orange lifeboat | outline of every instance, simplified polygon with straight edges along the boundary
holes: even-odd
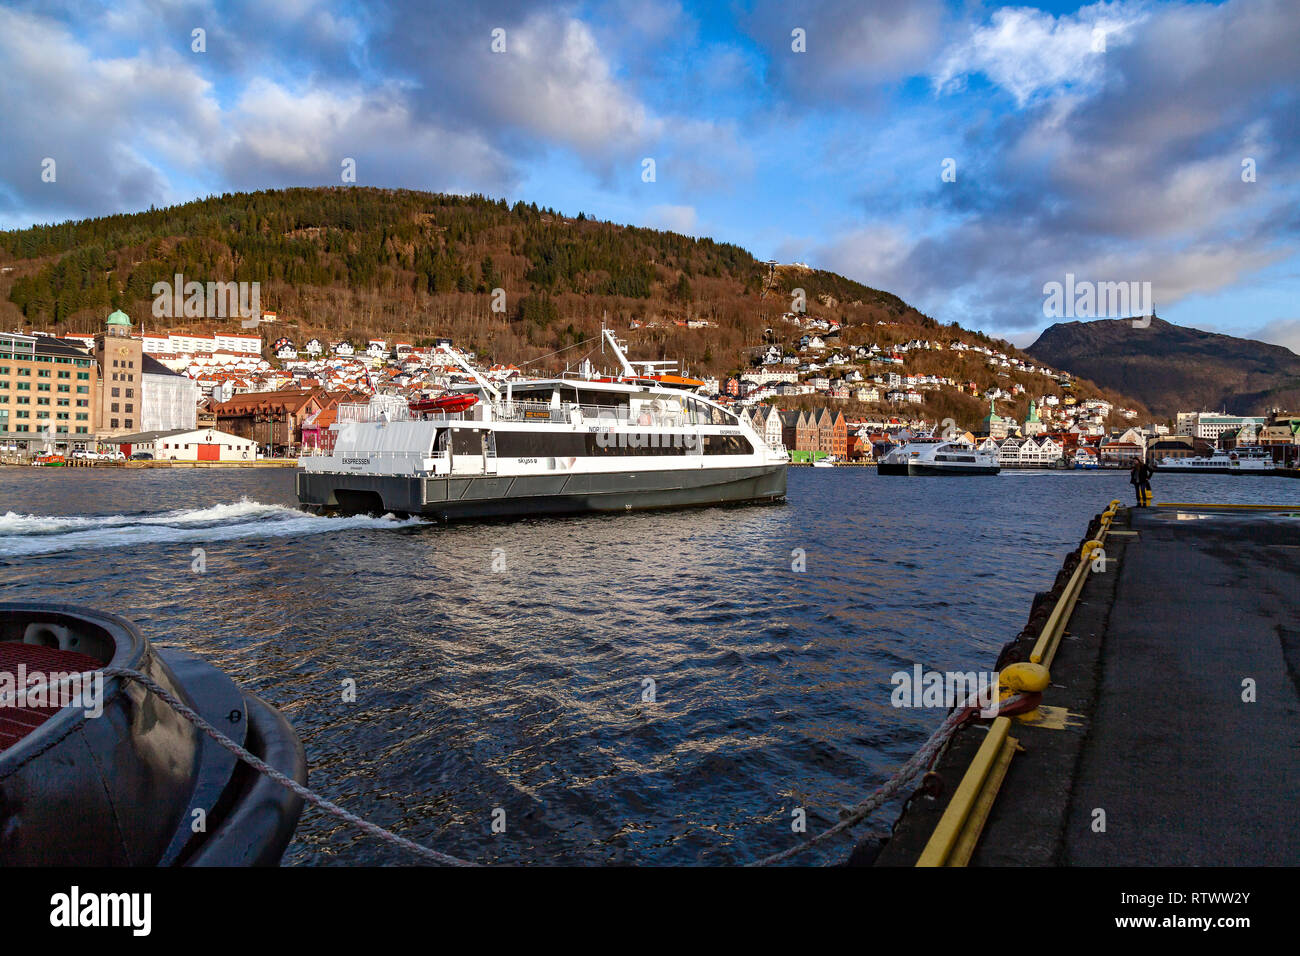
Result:
[[[700,388],[705,382],[669,373],[658,373],[649,375],[597,378],[593,381],[608,383],[618,383],[648,385],[659,384],[675,388],[688,389]]]
[[[432,398],[414,401],[409,404],[410,411],[414,413],[442,412],[448,414],[462,412],[467,410],[479,401],[478,396],[470,393],[451,393]]]

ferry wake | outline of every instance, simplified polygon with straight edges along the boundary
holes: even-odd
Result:
[[[657,363],[643,363],[638,373],[609,329],[602,333],[621,366],[621,375],[599,377],[591,373],[507,383],[503,393],[449,347],[442,350],[478,383],[433,399],[412,402],[378,393],[365,404],[342,405],[324,453],[302,459],[296,480],[298,499],[309,511],[419,515],[446,521],[465,518],[623,511],[783,500],[789,456],[783,447],[773,448],[745,422],[718,405],[693,393],[690,380],[654,370]]]

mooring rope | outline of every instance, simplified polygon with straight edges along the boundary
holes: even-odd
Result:
[[[118,676],[135,681],[148,689],[225,749],[261,773],[298,795],[305,801],[323,810],[377,838],[437,863],[449,866],[477,866],[472,863],[424,846],[358,816],[316,793],[272,767],[220,732],[204,718],[169,692],[148,675],[127,668],[109,667],[104,670],[105,676]]]
[[[309,803],[378,839],[442,865],[466,867],[479,865],[424,846],[358,816],[314,792],[274,768],[225,735],[195,711],[146,674],[124,667],[106,667],[102,672],[105,677],[115,676],[135,681],[159,697],[179,714],[236,757]],[[912,757],[868,797],[844,812],[839,822],[798,845],[749,863],[753,867],[762,867],[782,862],[856,826],[894,797],[932,763],[939,750],[949,739],[977,710],[977,695],[972,695],[966,702],[955,708]],[[998,713],[1013,709],[1023,702],[1027,695],[1016,695],[999,702]],[[73,673],[57,683],[59,687],[83,675]],[[11,702],[7,698],[0,701],[0,709]]]
[[[356,827],[379,840],[389,843],[438,864],[463,867],[479,865],[424,846],[358,816],[314,792],[271,766],[225,735],[195,711],[146,674],[128,668],[109,666],[100,671],[106,677],[118,677],[136,682],[160,698],[179,714],[225,749],[260,773],[301,797],[304,801]],[[46,691],[82,678],[82,673],[68,675],[54,685],[43,685]],[[20,694],[29,694],[40,688],[27,688],[11,696],[16,698]],[[10,704],[10,697],[0,700],[0,709]]]
[[[958,706],[932,734],[917,752],[889,779],[866,798],[844,813],[840,821],[826,830],[795,846],[750,863],[748,866],[767,866],[784,861],[826,840],[855,826],[895,796],[929,766],[940,748],[975,712],[978,695],[973,695],[963,704]],[[999,702],[998,711],[1009,710],[1021,703],[1025,695],[1016,695]]]

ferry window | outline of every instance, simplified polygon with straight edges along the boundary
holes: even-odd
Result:
[[[687,441],[694,441],[695,435],[652,433],[630,431],[587,435],[585,455],[595,457],[674,456],[688,453]]]
[[[501,458],[525,458],[578,457],[587,455],[588,436],[594,441],[595,437],[576,433],[552,433],[528,431],[497,431],[495,435],[497,456]]]
[[[479,430],[458,428],[450,429],[452,450],[454,455],[480,455],[484,452]]]
[[[581,405],[605,407],[628,407],[630,395],[624,393],[616,393],[591,390],[578,390],[577,395]]]
[[[705,442],[704,453],[710,455],[743,455],[753,453],[753,448],[748,439],[742,436],[714,435],[705,436]]]

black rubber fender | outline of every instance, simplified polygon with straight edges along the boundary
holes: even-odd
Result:
[[[184,863],[188,866],[277,866],[296,828],[303,806],[303,798],[259,772],[241,760],[233,782],[238,789],[233,805],[217,827]],[[291,724],[281,713],[254,694],[245,691],[248,717],[247,749],[275,769],[304,786],[307,782],[307,764],[303,746]]]

